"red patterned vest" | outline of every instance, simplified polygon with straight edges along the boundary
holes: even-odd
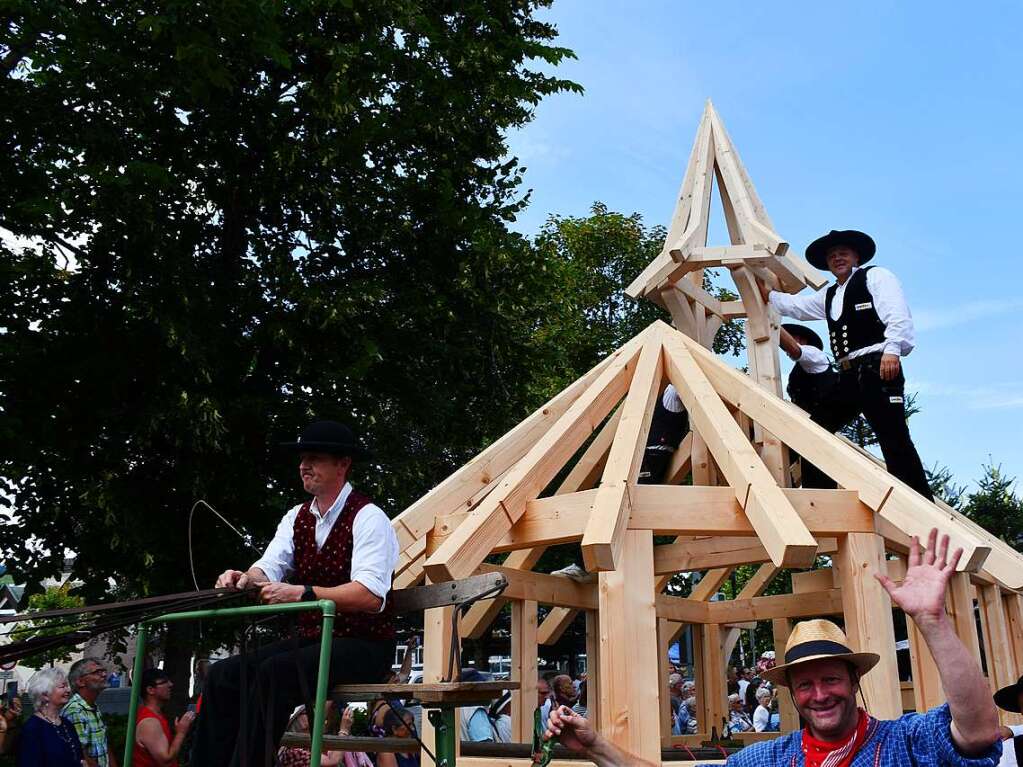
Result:
[[[294,523],[294,570],[291,580],[298,584],[328,587],[342,585],[350,581],[353,546],[353,526],[356,515],[363,507],[371,502],[368,497],[352,489],[322,548],[317,552],[315,536],[316,517],[310,510],[311,502],[303,504]],[[395,634],[389,600],[382,613],[338,612],[335,620],[333,633],[334,637],[353,637],[384,640],[394,639]],[[316,611],[298,613],[299,631],[303,637],[317,638],[321,634],[322,614]]]

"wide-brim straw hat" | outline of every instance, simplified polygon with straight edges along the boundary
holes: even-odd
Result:
[[[861,677],[870,670],[880,661],[880,656],[875,653],[854,652],[849,646],[847,637],[841,629],[831,621],[820,619],[800,622],[796,624],[786,644],[784,659],[784,663],[763,671],[760,676],[774,684],[788,687],[788,672],[797,667],[819,660],[841,660],[854,666]]]
[[[824,271],[828,271],[827,254],[830,248],[838,246],[847,246],[858,252],[860,267],[872,259],[876,251],[876,244],[870,236],[860,231],[854,230],[833,230],[827,234],[813,241],[807,248],[805,254],[806,259],[815,267]]]
[[[1020,707],[1020,694],[1023,693],[1023,675],[1015,684],[1004,687],[998,690],[994,695],[994,701],[997,706],[1005,711],[1019,714],[1023,712]]]

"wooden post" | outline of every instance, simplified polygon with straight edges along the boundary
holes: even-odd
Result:
[[[600,647],[600,731],[605,737],[639,758],[660,763],[660,717],[651,715],[658,710],[659,672],[657,658],[657,620],[654,599],[653,543],[651,531],[625,531],[618,570],[599,573]]]
[[[1015,683],[1018,677],[1017,670],[1013,663],[1013,652],[1008,630],[1008,623],[1000,588],[996,585],[979,585],[978,592],[982,627],[984,638],[989,681],[993,693],[1002,687]],[[1009,725],[1012,714],[999,709],[999,718],[1003,725]]]
[[[800,729],[799,715],[795,708],[791,695],[787,691],[777,696],[780,718],[780,732],[785,733]],[[785,647],[791,632],[792,624],[788,618],[777,618],[772,620],[774,647],[776,655],[776,661],[780,664],[784,662]]]
[[[1003,596],[1008,621],[1009,633],[1012,644],[1011,648],[1014,666],[1023,675],[1023,595],[1005,592]]]
[[[854,651],[877,653],[880,657],[879,664],[859,681],[869,711],[881,719],[895,719],[902,715],[901,696],[897,666],[891,603],[884,589],[874,577],[874,573],[886,573],[884,542],[880,536],[870,533],[851,533],[839,540],[839,549],[834,559],[834,571],[842,596],[846,632]]]
[[[981,660],[980,647],[974,607],[974,591],[968,572],[958,572],[953,575],[949,583],[949,591],[947,601],[947,609],[953,621],[957,635],[971,653],[980,667]]]
[[[717,728],[717,733],[721,737],[723,720],[727,717],[727,694],[725,662],[723,656],[723,631],[719,624],[703,624],[698,628],[701,635],[702,665],[702,674],[700,696],[698,702],[702,713],[699,730],[711,734],[713,728]]]
[[[511,679],[520,683],[520,690],[512,692],[512,732],[516,742],[527,743],[532,741],[534,718],[534,711],[537,706],[538,660],[537,643],[537,623],[538,619],[537,602],[532,600],[516,600],[512,602],[511,625]]]
[[[670,668],[668,658],[668,651],[671,641],[672,623],[666,619],[659,618],[657,622],[659,685],[660,715],[660,732],[662,743],[669,741],[672,734],[672,713],[670,697],[667,681],[670,674]]]
[[[599,615],[597,611],[587,610],[586,615],[586,642],[587,664],[587,712],[590,722],[600,723],[601,701],[600,644]]]
[[[423,659],[423,683],[433,683],[441,681],[447,673],[451,637],[452,607],[441,607],[424,610]],[[427,533],[426,548],[427,556],[437,549],[450,533],[451,527],[446,524],[446,516],[438,515],[433,528]],[[428,717],[423,716],[421,739],[431,751],[436,753],[436,735],[433,725],[429,722]],[[459,748],[460,738],[456,738],[456,754]],[[455,722],[457,727],[459,718],[456,710]]]

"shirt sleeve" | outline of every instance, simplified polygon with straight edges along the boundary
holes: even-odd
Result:
[[[684,405],[676,389],[672,384],[668,384],[662,396],[662,404],[665,409],[673,413],[680,413],[684,411]]]
[[[873,298],[875,310],[885,326],[885,341],[884,353],[906,356],[914,349],[915,342],[913,321],[900,283],[893,273],[881,267],[874,267],[867,272],[867,286]]]
[[[951,715],[948,703],[922,714],[905,714],[897,723],[914,764],[921,765],[938,765],[952,767],[997,767],[1002,754],[1002,742],[996,740],[985,754],[975,757],[965,756],[959,752],[952,739],[951,730]]]
[[[353,549],[351,565],[351,581],[357,581],[382,600],[381,611],[386,603],[386,598],[391,586],[391,578],[398,559],[398,542],[390,521],[381,509],[373,504],[366,504],[356,516],[353,525]]]
[[[824,372],[830,367],[830,363],[824,352],[812,346],[806,345],[800,345],[801,354],[797,362],[807,373],[816,374]]]
[[[1013,736],[1017,736],[1023,734],[1023,725],[1011,725],[1009,728],[1013,735]]]
[[[756,708],[753,718],[754,728],[755,732],[762,732],[766,730],[770,720],[770,712],[762,705]]]
[[[294,523],[301,506],[299,505],[290,510],[283,518],[279,524],[272,540],[264,552],[263,556],[251,566],[262,570],[271,582],[281,582],[294,570]]]
[[[804,294],[794,295],[775,290],[769,294],[769,303],[783,316],[801,320],[826,320],[826,289],[823,288],[810,294]]]

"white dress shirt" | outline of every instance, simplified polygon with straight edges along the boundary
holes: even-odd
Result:
[[[915,346],[913,321],[900,284],[894,274],[882,267],[873,267],[867,272],[866,283],[873,300],[874,307],[880,319],[885,325],[885,341],[853,351],[846,356],[850,359],[878,351],[899,356],[907,356]],[[777,291],[770,292],[769,302],[781,315],[801,320],[826,320],[826,294],[828,285],[811,294],[805,295],[793,295]],[[831,319],[836,322],[843,311],[844,295],[849,280],[838,286],[831,307]]]
[[[827,370],[830,366],[830,361],[824,352],[812,346],[806,345],[800,345],[800,349],[801,353],[799,358],[794,361],[809,374],[818,374]]]
[[[666,388],[662,396],[662,404],[665,409],[673,413],[681,413],[684,409],[684,405],[677,391],[673,385],[669,383]]]
[[[382,600],[381,611],[386,601],[386,596],[391,587],[391,579],[399,554],[399,545],[390,521],[380,508],[370,502],[358,512],[353,522],[353,544],[350,579],[360,583]],[[264,571],[270,581],[281,582],[294,570],[294,525],[302,503],[289,510],[279,524],[273,539],[260,559],[252,565]],[[322,549],[352,490],[351,484],[346,483],[332,505],[325,514],[320,515],[315,498],[309,508],[315,519],[315,539],[318,552]]]
[[[1003,749],[1003,753],[1000,761],[998,767],[1023,767],[1023,765],[1019,765],[1015,755],[1015,749],[1013,740],[1007,740],[1002,743]],[[1023,725],[1011,725],[1009,728],[1014,736],[1023,734]]]

